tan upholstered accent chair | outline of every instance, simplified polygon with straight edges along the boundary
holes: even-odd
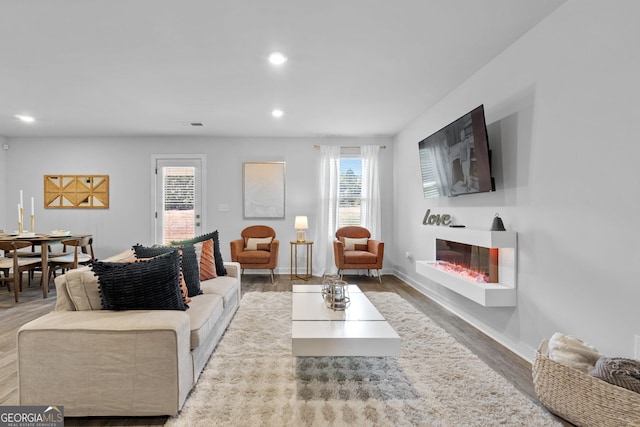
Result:
[[[372,239],[369,231],[365,228],[357,226],[349,226],[338,229],[335,234],[336,238],[333,243],[334,247],[334,255],[335,263],[338,268],[338,274],[342,277],[344,269],[367,269],[368,273],[370,269],[376,269],[380,284],[382,284],[380,270],[382,268],[384,252],[384,242]]]
[[[262,225],[246,227],[241,233],[242,239],[235,240],[230,242],[231,261],[240,263],[241,270],[248,269],[269,269],[272,283],[274,282],[274,270],[277,265],[278,258],[279,242],[276,238],[276,233],[271,227]]]

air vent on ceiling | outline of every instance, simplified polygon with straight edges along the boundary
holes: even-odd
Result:
[[[203,123],[199,122],[191,122],[190,125],[195,127],[198,126],[204,126]]]

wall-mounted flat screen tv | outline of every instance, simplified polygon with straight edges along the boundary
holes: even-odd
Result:
[[[424,198],[450,197],[466,194],[495,191],[495,185],[491,173],[490,154],[483,105],[481,105],[438,131],[419,142],[419,152]]]

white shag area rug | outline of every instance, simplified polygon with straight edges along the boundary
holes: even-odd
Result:
[[[291,292],[260,292],[245,294],[239,309],[179,414],[166,420],[166,426],[393,426],[556,426],[561,424],[486,365],[427,317],[395,293],[386,292],[366,294],[402,338],[402,349],[400,357],[291,357]]]

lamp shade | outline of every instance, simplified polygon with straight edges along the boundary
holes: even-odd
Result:
[[[300,230],[304,229],[308,229],[308,221],[307,216],[296,216],[295,219],[295,223],[294,228]]]

